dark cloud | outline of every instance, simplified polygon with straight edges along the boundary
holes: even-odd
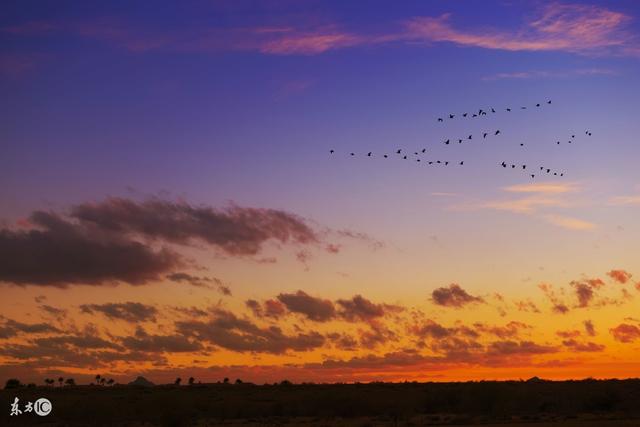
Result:
[[[505,341],[500,341],[489,344],[487,351],[489,355],[533,355],[557,352],[557,348],[552,346],[543,345],[530,341],[516,341],[509,340]]]
[[[215,290],[226,296],[231,296],[231,291],[229,287],[222,284],[222,281],[217,278],[212,278],[204,276],[201,277],[182,272],[177,272],[165,276],[168,280],[179,283],[187,283],[193,286]]]
[[[577,307],[584,308],[589,306],[594,297],[594,291],[591,286],[585,283],[572,282],[571,285],[574,289],[576,296],[578,300],[578,304]]]
[[[290,351],[306,351],[321,347],[325,344],[325,338],[317,332],[299,333],[291,335],[285,334],[279,327],[273,326],[262,328],[248,320],[239,318],[231,312],[219,309],[214,309],[212,318],[207,321],[177,321],[176,325],[178,332],[186,336],[196,338],[203,342],[207,342],[226,349],[239,352],[250,352],[280,354]]]
[[[318,236],[301,218],[281,210],[248,208],[234,206],[218,210],[212,208],[154,199],[140,202],[121,198],[111,198],[99,203],[85,203],[72,207],[68,215],[61,215],[53,212],[35,211],[28,220],[29,229],[0,228],[0,281],[20,285],[45,285],[63,287],[72,284],[101,285],[122,282],[137,285],[160,279],[164,275],[174,273],[183,263],[178,253],[163,246],[172,244],[189,245],[200,242],[210,245],[230,256],[252,256],[258,254],[268,241],[301,244],[319,244]],[[203,284],[205,280],[190,280],[183,276],[176,276],[176,280],[188,281],[194,285]],[[229,294],[229,289],[219,283],[218,290]]]
[[[570,311],[568,306],[557,296],[553,286],[545,283],[542,283],[537,286],[545,295],[552,305],[552,312],[558,314],[565,314]]]
[[[515,338],[519,337],[522,331],[526,330],[530,330],[533,326],[517,321],[509,321],[506,325],[500,326],[492,325],[488,325],[481,323],[475,323],[474,326],[475,330],[482,333],[493,335],[497,337],[502,339]]]
[[[624,270],[619,269],[615,269],[608,272],[607,275],[612,278],[615,282],[622,284],[626,284],[631,278],[632,276],[633,275]]]
[[[19,322],[11,319],[5,319],[3,323],[0,326],[0,339],[4,339],[13,337],[22,333],[27,334],[39,334],[60,332],[59,329],[47,323],[31,323],[31,324]]]
[[[614,338],[616,340],[623,343],[629,343],[634,341],[640,338],[640,327],[631,324],[623,323],[615,327],[610,329],[610,332]]]
[[[562,341],[563,345],[572,351],[577,352],[599,352],[604,350],[606,346],[592,342],[581,342],[574,339],[568,339]]]
[[[280,210],[250,208],[234,206],[219,210],[203,206],[193,206],[183,202],[178,203],[155,199],[141,202],[120,198],[111,198],[103,202],[95,204],[89,203],[79,205],[73,208],[71,215],[80,221],[108,231],[120,234],[134,234],[148,238],[181,244],[188,244],[195,240],[205,242],[218,248],[228,255],[254,255],[260,252],[264,244],[271,239],[282,243],[291,242],[305,244],[318,242],[318,236],[300,217]]]
[[[337,349],[348,351],[354,351],[359,349],[358,342],[354,337],[348,334],[344,333],[339,333],[336,332],[327,334],[327,339],[332,342]]]
[[[391,312],[397,312],[402,311],[402,307],[386,304],[376,304],[365,298],[360,295],[356,295],[350,299],[339,299],[335,302],[340,308],[339,315],[346,320],[351,322],[360,321],[368,322],[377,318],[382,317]]]
[[[179,265],[179,259],[176,254],[166,249],[155,250],[139,242],[105,235],[68,221],[53,213],[37,211],[31,215],[29,222],[37,228],[26,230],[16,230],[4,229],[0,230],[0,281],[21,285],[38,285],[64,287],[70,284],[80,284],[97,285],[108,283],[125,282],[132,284],[142,284],[160,278],[161,274]]]
[[[87,304],[85,304],[80,306],[81,312],[89,314],[100,313],[111,319],[118,319],[133,323],[145,321],[154,320],[158,311],[156,307],[136,302],[126,302],[124,303]]]
[[[45,304],[38,306],[38,308],[46,314],[55,317],[53,318],[61,319],[65,317],[66,317],[67,311],[67,310],[55,307]]]
[[[262,304],[256,300],[250,299],[245,302],[245,304],[252,312],[255,317],[262,318],[271,318],[276,319],[281,317],[286,314],[286,310],[285,305],[281,302],[277,300],[271,299],[266,300]]]
[[[335,317],[336,313],[334,305],[330,300],[314,297],[309,295],[303,291],[300,290],[295,293],[282,293],[277,296],[278,300],[285,305],[290,312],[302,314],[303,315],[310,320],[321,322],[329,321]]]
[[[450,284],[449,287],[443,287],[435,289],[432,293],[432,300],[435,304],[447,307],[460,308],[466,305],[476,303],[483,303],[485,302],[481,297],[473,296],[468,293],[457,284]]]
[[[541,312],[537,305],[530,300],[528,298],[527,300],[523,300],[515,301],[515,305],[518,311],[526,312],[539,313]]]
[[[153,353],[164,352],[192,352],[200,350],[203,348],[202,344],[196,341],[189,339],[183,335],[176,334],[174,335],[155,335],[149,334],[142,328],[138,326],[134,336],[123,337],[119,338],[120,343],[129,350],[136,351]]]
[[[595,336],[596,334],[595,327],[592,321],[590,320],[585,320],[583,323],[587,335],[591,336]]]
[[[385,325],[379,322],[371,321],[369,324],[369,328],[364,330],[359,331],[360,346],[365,348],[372,349],[382,345],[383,346],[398,340],[397,334],[391,329]]]

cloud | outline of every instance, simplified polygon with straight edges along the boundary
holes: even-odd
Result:
[[[623,343],[629,343],[634,341],[640,338],[640,329],[638,326],[625,323],[622,323],[615,327],[610,329],[610,332],[614,338],[616,340]]]
[[[526,312],[539,313],[540,313],[540,310],[534,302],[529,299],[525,300],[519,300],[514,302],[515,305],[518,311]]]
[[[594,296],[594,292],[592,287],[585,283],[576,282],[572,282],[571,285],[574,288],[576,296],[578,300],[578,307],[583,308],[588,307]]]
[[[585,320],[583,323],[585,330],[586,334],[590,336],[595,336],[596,334],[595,327],[592,321],[590,320]]]
[[[613,205],[622,206],[636,205],[640,205],[640,196],[636,195],[632,195],[634,196],[620,196],[614,197],[610,199],[609,204]]]
[[[560,215],[550,214],[543,217],[546,221],[554,225],[564,228],[572,230],[593,230],[596,226],[595,224],[587,221],[571,217]]]
[[[202,349],[202,344],[196,341],[191,340],[182,335],[156,335],[148,334],[143,328],[137,327],[134,336],[123,337],[119,338],[119,342],[126,348],[130,350],[136,351],[157,353],[158,352],[170,352],[174,353],[187,352],[194,352]]]
[[[619,270],[614,269],[610,271],[606,274],[618,283],[622,284],[626,284],[631,278],[632,276],[633,275],[624,270],[619,269]]]
[[[356,295],[349,300],[339,299],[335,302],[340,308],[339,315],[343,318],[350,322],[359,321],[368,322],[376,318],[382,317],[391,312],[397,312],[402,310],[402,307],[386,304],[376,304],[365,298],[360,295]]]
[[[563,345],[572,351],[577,352],[600,352],[604,350],[606,346],[592,342],[580,342],[573,339],[562,340]]]
[[[265,300],[262,304],[256,300],[250,299],[245,301],[245,305],[250,309],[255,317],[262,318],[270,318],[277,319],[284,316],[286,313],[286,307],[283,303],[278,300],[271,299]]]
[[[107,236],[66,220],[54,213],[35,211],[28,220],[35,228],[27,230],[0,229],[0,281],[20,285],[35,285],[65,287],[70,284],[82,284],[95,285],[115,283],[121,281],[136,285],[159,279],[162,274],[180,264],[179,257],[168,249],[154,249],[136,241],[124,239],[117,236]]]
[[[615,70],[603,68],[587,68],[583,69],[578,69],[559,71],[548,71],[536,70],[530,71],[508,72],[498,73],[481,78],[487,81],[507,79],[519,80],[532,79],[563,78],[570,78],[578,76],[603,75],[615,75],[619,74]]]
[[[19,322],[11,319],[5,319],[3,323],[0,326],[0,339],[10,338],[18,335],[22,333],[27,334],[42,334],[60,332],[59,329],[47,323],[31,323],[31,324]]]
[[[282,293],[277,296],[277,298],[290,312],[302,314],[303,315],[310,320],[321,322],[325,322],[334,318],[336,314],[336,311],[334,305],[330,300],[314,297],[309,295],[303,291],[301,289],[295,293]]]
[[[317,332],[299,333],[291,335],[285,334],[279,327],[273,326],[262,328],[247,320],[238,318],[235,314],[225,310],[215,309],[211,319],[205,322],[193,320],[176,322],[176,326],[179,333],[189,337],[197,338],[203,342],[207,342],[226,349],[239,352],[248,352],[282,354],[290,350],[299,352],[312,350],[323,346],[325,342],[325,337]]]
[[[557,347],[543,345],[530,341],[517,341],[508,340],[504,341],[500,341],[489,344],[488,349],[488,355],[532,355],[553,353],[557,351]]]
[[[441,306],[456,308],[461,308],[466,305],[476,303],[483,303],[485,302],[481,297],[473,296],[468,293],[457,284],[451,284],[447,287],[436,288],[432,293],[432,297],[431,298],[434,303]]]
[[[0,281],[20,285],[36,285],[65,287],[71,284],[101,285],[122,282],[138,285],[158,280],[167,273],[171,281],[186,281],[194,285],[203,284],[206,280],[174,271],[183,264],[182,258],[167,246],[206,243],[227,256],[252,256],[260,253],[267,242],[290,243],[297,245],[318,244],[316,233],[300,218],[284,211],[233,206],[220,210],[203,206],[193,206],[183,202],[176,203],[157,199],[138,201],[120,198],[111,198],[102,202],[80,204],[72,207],[66,216],[51,212],[35,211],[29,218],[26,229],[0,229]],[[229,294],[229,289],[219,284],[218,291]]]
[[[365,41],[363,37],[338,30],[334,28],[327,28],[309,32],[305,32],[293,30],[280,32],[274,37],[261,43],[258,49],[261,53],[281,55],[292,55],[296,54],[309,55],[313,55],[323,53],[332,50],[355,46],[361,44]]]
[[[255,255],[259,253],[266,242],[272,240],[282,243],[292,242],[300,244],[316,243],[318,239],[315,232],[300,218],[294,215],[280,210],[251,208],[234,206],[219,210],[204,206],[193,206],[183,202],[172,202],[154,199],[141,202],[120,198],[111,198],[98,204],[87,203],[75,206],[70,215],[85,224],[96,227],[104,231],[138,235],[145,238],[156,239],[179,244],[189,244],[194,241],[200,241],[210,244],[228,255]]]
[[[179,283],[187,283],[193,286],[216,290],[226,296],[231,296],[231,291],[229,287],[222,284],[221,279],[215,278],[194,276],[183,272],[177,272],[165,276],[168,280]]]
[[[448,42],[463,46],[512,51],[564,51],[581,54],[626,53],[625,49],[634,46],[636,37],[627,30],[632,17],[602,7],[587,5],[552,3],[541,8],[537,14],[526,20],[522,27],[514,31],[480,29],[476,30],[464,30],[455,28],[450,22],[451,14],[444,14],[438,17],[416,17],[406,23],[406,38],[416,41],[433,42]]]
[[[574,183],[538,183],[514,185],[504,188],[504,191],[508,192],[519,193],[554,194],[560,194],[574,192],[578,191],[579,187]]]
[[[545,295],[552,305],[552,312],[558,314],[565,314],[569,312],[569,308],[557,295],[552,285],[542,283],[537,286]]]
[[[82,312],[87,314],[100,313],[111,319],[115,319],[122,320],[133,323],[155,320],[158,310],[153,306],[135,302],[126,302],[124,303],[87,304],[80,305],[80,308]]]

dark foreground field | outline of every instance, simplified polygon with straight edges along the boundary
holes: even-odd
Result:
[[[640,380],[608,381],[587,380],[564,382],[506,382],[292,385],[215,384],[184,386],[160,386],[145,388],[122,386],[105,387],[91,386],[53,388],[25,388],[0,391],[2,410],[0,425],[147,426],[278,426],[359,426],[482,425],[533,425],[543,427],[558,425],[580,427],[623,427],[640,426]],[[48,416],[40,417],[32,413],[9,417],[11,405],[16,396],[22,403],[46,397],[53,403],[53,411]]]

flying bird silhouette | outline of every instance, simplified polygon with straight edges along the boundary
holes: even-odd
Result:
[[[372,155],[372,152],[370,152],[366,155],[369,157],[373,156]]]
[[[396,152],[396,154],[400,154],[401,153],[401,149],[398,149]]]
[[[500,130],[496,130],[494,135],[499,135],[500,134]]]
[[[437,121],[439,122],[443,122],[443,119],[442,118],[438,118]]]
[[[483,132],[483,138],[487,138],[485,137],[489,134],[485,132],[484,134]]]
[[[332,149],[330,151],[331,155],[332,154],[336,151]]]
[[[452,114],[449,114],[449,118],[452,119],[456,116]]]

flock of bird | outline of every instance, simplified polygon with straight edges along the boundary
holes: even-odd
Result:
[[[392,152],[398,157],[404,160],[415,160],[415,162],[431,165],[456,165],[463,166],[465,161],[459,161],[429,160],[419,157],[427,153],[427,148],[423,148],[413,152],[413,158],[411,152],[400,148]],[[546,174],[558,177],[564,177],[565,173],[545,166],[539,166],[539,169],[535,169],[526,164],[519,165],[503,161],[498,165],[506,169],[525,171],[529,174],[531,178],[535,178],[537,173],[540,175]],[[492,107],[487,110],[479,109],[477,113],[448,114],[448,119],[453,119],[457,117],[469,118],[485,116],[489,112],[493,114],[498,111]],[[473,134],[469,134],[467,137],[454,139],[449,138],[441,142],[445,145],[449,145],[456,142],[462,144],[473,140]],[[494,131],[483,131],[480,141],[484,140],[489,136],[498,136],[502,133],[499,129]],[[571,144],[576,141],[576,135],[573,133],[566,143]],[[370,158],[377,156],[371,150],[363,156]],[[383,153],[382,158],[387,159],[394,155],[387,153]],[[356,157],[356,152],[348,152],[349,157]],[[592,132],[586,129],[585,136],[592,136]],[[545,103],[536,103],[535,108],[542,107]],[[336,150],[332,149],[328,151],[332,155],[336,154]],[[445,118],[439,117],[437,122],[444,122]],[[511,112],[513,108],[507,107],[505,112]],[[520,110],[526,110],[528,106],[521,106]],[[547,100],[546,105],[550,105],[553,101]],[[525,143],[519,143],[519,147],[524,147]],[[556,144],[560,145],[561,141],[557,139]],[[540,172],[531,173],[535,170]]]

